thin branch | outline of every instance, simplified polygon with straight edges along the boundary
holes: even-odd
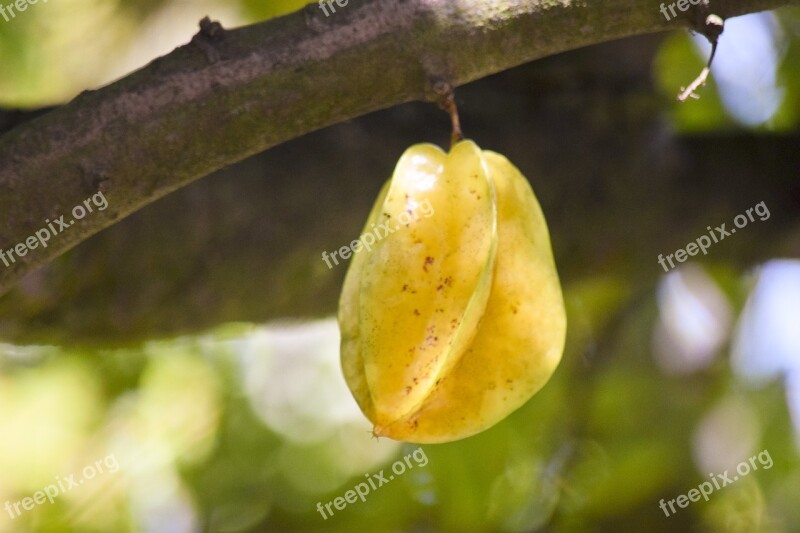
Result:
[[[0,264],[0,295],[32,269],[48,262],[104,228],[161,197],[213,171],[288,140],[335,123],[407,101],[436,98],[430,80],[445,80],[454,87],[547,55],[618,38],[676,28],[684,21],[666,21],[650,0],[606,0],[589,2],[514,0],[353,0],[348,7],[326,18],[315,3],[295,14],[235,30],[225,30],[207,20],[193,41],[103,89],[85,92],[68,104],[20,126],[0,137],[0,250],[11,249],[102,189],[110,207],[82,219],[9,265]],[[800,5],[800,0],[718,0],[714,10],[724,18],[785,5]]]
[[[705,19],[701,32],[709,41],[711,45],[711,50],[708,62],[696,79],[686,88],[681,89],[682,92],[678,95],[678,100],[684,102],[690,97],[696,99],[700,97],[693,92],[705,84],[718,47],[719,37],[724,32],[724,21],[718,16],[710,13]]]

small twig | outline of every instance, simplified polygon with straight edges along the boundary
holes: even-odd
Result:
[[[716,53],[719,37],[722,33],[724,29],[724,21],[717,15],[711,14],[706,17],[703,25],[700,31],[709,41],[712,47],[710,56],[706,66],[692,83],[686,88],[681,87],[681,92],[677,97],[680,102],[684,102],[690,97],[698,100],[699,96],[694,91],[705,84],[710,73],[710,68]]]
[[[435,84],[433,88],[434,92],[440,96],[438,103],[439,107],[450,115],[452,127],[451,134],[451,147],[463,139],[463,134],[460,123],[460,120],[452,86],[445,82],[440,81]]]

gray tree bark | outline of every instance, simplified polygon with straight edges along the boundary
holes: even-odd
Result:
[[[334,311],[345,264],[329,270],[319,256],[355,239],[375,195],[404,148],[415,142],[448,140],[447,118],[431,105],[407,104],[303,137],[226,169],[156,203],[32,274],[0,301],[0,337],[22,342],[117,343],[199,330],[227,321],[259,321],[280,317],[320,316]],[[530,177],[550,222],[557,262],[565,286],[590,277],[647,287],[662,271],[656,259],[764,199],[773,217],[716,246],[706,261],[743,267],[779,254],[798,255],[800,200],[796,176],[798,136],[725,135],[686,139],[674,137],[660,120],[658,97],[649,83],[652,56],[660,38],[642,36],[543,60],[470,86],[457,93],[467,134],[486,148],[504,152]],[[308,79],[294,72],[295,57],[259,66],[245,54],[238,59],[261,71],[261,77],[232,70],[216,81],[218,89],[178,88],[178,71],[188,80],[204,80],[242,50],[230,32],[210,48],[183,48],[130,78],[88,96],[16,128],[0,140],[0,154],[15,142],[32,157],[0,158],[0,201],[16,214],[3,223],[0,247],[7,248],[39,229],[45,219],[63,214],[103,186],[111,207],[53,238],[59,251],[19,267],[5,285],[107,225],[206,172],[300,133],[406,99],[425,99],[426,72],[405,48],[388,36],[333,53],[326,59],[303,67]],[[513,42],[487,63],[477,51],[490,29],[476,30],[474,45],[448,30],[438,49],[418,48],[423,57],[448,57],[458,75],[443,78],[458,84],[534,57],[581,45],[568,34],[563,41],[541,33],[523,40],[524,31],[508,21]],[[628,33],[663,29],[653,4],[604,2],[595,40],[627,33],[608,30],[615,16],[640,25]],[[577,25],[568,8],[521,4],[572,33]],[[366,50],[397,48],[383,66],[360,66],[353,56],[366,43]],[[297,29],[313,41],[342,27],[355,28],[355,20],[331,21],[332,29],[316,32],[313,12]],[[141,92],[154,77],[177,94]],[[400,12],[429,18],[418,3],[406,2]],[[737,13],[773,5],[747,1],[735,7]],[[138,103],[127,116],[118,102]],[[71,120],[79,120],[74,138],[67,130]],[[444,19],[458,28],[463,14]],[[285,75],[280,88],[262,88]],[[396,32],[412,31],[383,21]],[[200,70],[178,68],[183,60]],[[23,139],[48,140],[41,146]],[[531,20],[521,25],[533,32]]]
[[[69,222],[71,209],[99,190],[105,192],[111,207],[76,222],[50,241],[0,269],[0,295],[33,269],[48,262],[90,236],[161,197],[209,173],[302,134],[399,103],[431,98],[431,84],[439,80],[457,86],[547,55],[626,36],[659,31],[695,23],[695,9],[668,22],[650,0],[607,0],[590,2],[486,0],[356,0],[329,18],[314,4],[292,15],[228,32],[208,23],[192,42],[108,87],[83,93],[69,104],[8,132],[0,140],[0,250],[14,247],[63,214]],[[792,4],[800,4],[800,0],[715,0],[714,12],[725,17]]]

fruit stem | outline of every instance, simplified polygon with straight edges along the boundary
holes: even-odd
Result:
[[[450,115],[452,127],[451,134],[451,148],[460,141],[463,140],[463,134],[460,123],[458,111],[454,96],[454,91],[451,85],[445,82],[437,82],[434,87],[434,91],[440,96],[438,103],[439,107]]]

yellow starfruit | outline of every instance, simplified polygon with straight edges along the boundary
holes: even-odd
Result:
[[[374,435],[415,443],[436,443],[457,440],[487,429],[521,406],[548,381],[562,357],[566,328],[566,313],[545,219],[527,179],[503,155],[481,150],[473,141],[460,141],[447,153],[432,144],[413,145],[402,155],[390,180],[384,185],[366,223],[364,233],[385,227],[385,234],[373,246],[354,255],[340,297],[341,362],[345,379],[360,408],[374,425]],[[430,217],[410,216],[425,202],[434,209]]]

